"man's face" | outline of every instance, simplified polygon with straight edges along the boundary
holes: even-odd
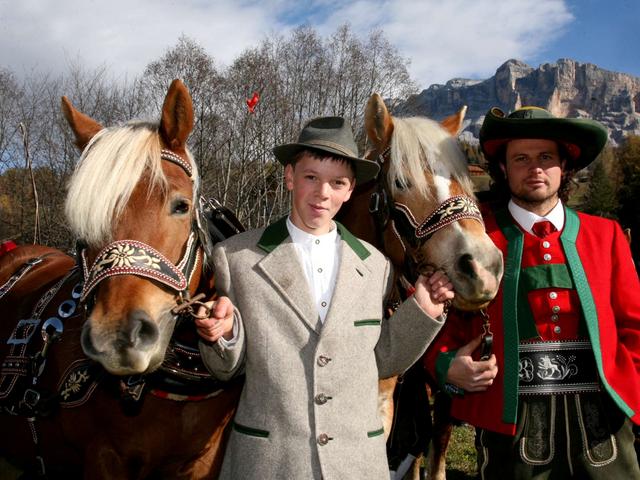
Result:
[[[558,199],[558,192],[562,178],[562,172],[566,163],[560,157],[557,143],[551,140],[539,139],[516,139],[508,142],[506,149],[506,163],[501,166],[506,176],[513,200],[521,206],[533,211],[541,211],[545,214],[554,207]]]
[[[304,155],[294,166],[290,164],[285,167],[285,183],[288,190],[292,192],[292,204],[291,219],[294,225],[308,233],[318,235],[326,233],[330,230],[332,220],[344,202],[350,198],[354,185],[353,173],[348,163],[329,159],[322,160],[309,155]]]

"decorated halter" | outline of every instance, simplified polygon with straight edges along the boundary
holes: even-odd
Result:
[[[437,231],[453,223],[466,218],[473,219],[484,225],[480,211],[476,203],[471,197],[464,195],[456,195],[448,198],[438,205],[435,210],[422,221],[418,221],[408,206],[399,202],[391,201],[391,206],[388,205],[388,199],[392,198],[388,192],[388,188],[382,167],[389,157],[390,153],[390,145],[378,155],[376,159],[380,166],[377,182],[377,188],[371,197],[369,211],[375,218],[381,236],[391,217],[393,231],[404,247],[404,239],[415,247],[426,242]]]
[[[186,244],[185,252],[176,266],[156,249],[142,242],[135,240],[120,240],[110,243],[101,250],[89,269],[86,258],[86,247],[79,248],[79,260],[81,264],[84,280],[80,301],[86,304],[92,292],[101,281],[107,278],[119,275],[133,275],[154,280],[177,292],[181,298],[188,297],[188,286],[198,263],[202,264],[197,231],[192,228]],[[164,148],[161,152],[161,159],[169,161],[181,167],[191,179],[193,173],[191,164],[180,156]]]
[[[484,225],[480,211],[477,205],[473,199],[464,195],[457,195],[448,198],[443,202],[422,222],[417,221],[414,216],[409,207],[399,202],[394,202],[392,210],[392,217],[396,226],[400,233],[414,245],[426,242],[435,232],[457,221],[468,218],[476,220]]]

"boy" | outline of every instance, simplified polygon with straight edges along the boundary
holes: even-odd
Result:
[[[359,158],[350,125],[338,116],[313,119],[303,128],[297,142],[276,147],[273,152],[285,168],[285,183],[293,198],[290,215],[263,229],[242,233],[218,245],[215,251],[216,286],[221,295],[209,318],[196,321],[201,338],[201,351],[207,368],[218,378],[229,378],[242,369],[247,375],[224,462],[221,478],[302,479],[389,478],[382,425],[377,412],[378,379],[401,373],[419,358],[443,324],[443,304],[453,298],[452,286],[443,272],[417,279],[415,295],[403,303],[389,321],[383,318],[383,303],[393,284],[390,262],[372,246],[359,240],[332,219],[351,194],[356,181],[364,183],[378,175],[377,163]]]

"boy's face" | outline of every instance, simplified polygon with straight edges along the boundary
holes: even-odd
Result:
[[[352,170],[348,162],[326,159],[322,160],[309,155],[304,155],[294,166],[290,164],[285,167],[285,183],[288,190],[292,192],[292,202],[291,221],[299,228],[308,233],[320,235],[330,231],[332,220],[344,202],[349,199],[353,190],[355,183]]]

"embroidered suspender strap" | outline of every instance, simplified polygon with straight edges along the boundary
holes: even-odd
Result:
[[[518,350],[519,338],[517,321],[518,305],[518,293],[524,238],[523,234],[514,224],[508,211],[504,209],[496,212],[496,220],[508,243],[504,274],[502,282],[503,286],[503,312],[504,348],[504,390],[503,397],[504,405],[502,419],[505,423],[515,424],[517,419],[518,399]]]
[[[585,272],[576,248],[576,241],[580,225],[579,216],[572,210],[565,207],[565,224],[561,239],[568,265],[574,281],[589,334],[600,379],[605,389],[618,406],[627,416],[632,417],[635,413],[609,384],[606,379],[602,363],[601,349],[597,313],[591,289],[588,283]]]
[[[519,348],[520,355],[519,362],[519,395],[540,395],[595,392],[600,390],[598,379],[598,374],[591,344],[587,339],[586,341],[564,341],[532,342],[520,343]]]

